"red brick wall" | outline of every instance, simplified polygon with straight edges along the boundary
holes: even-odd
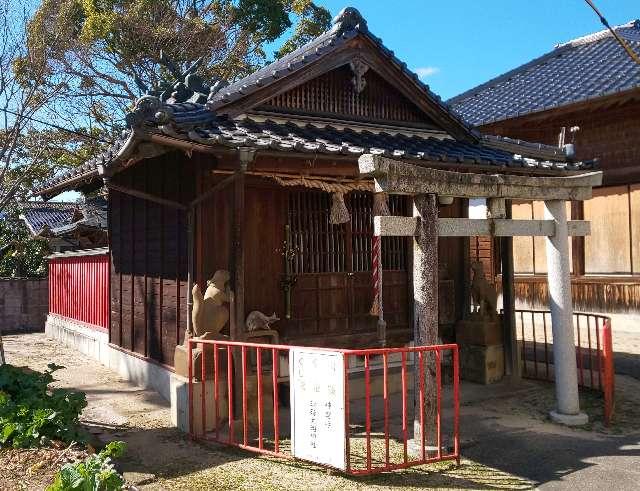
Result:
[[[564,125],[567,129],[566,143],[571,143],[571,135],[567,132],[571,126],[580,126],[580,131],[575,135],[576,155],[579,160],[598,158],[604,173],[605,184],[640,182],[640,168],[633,172],[611,172],[617,169],[623,169],[629,167],[640,167],[640,102],[634,101],[606,107],[593,107],[585,106],[579,110],[558,109],[486,125],[481,128],[481,132],[553,145],[557,145],[559,132]]]

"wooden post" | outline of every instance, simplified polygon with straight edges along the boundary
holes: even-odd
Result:
[[[418,232],[413,241],[414,340],[416,346],[437,344],[438,338],[438,211],[437,195],[433,194],[422,194],[414,196],[413,216],[421,218]],[[429,448],[435,447],[436,387],[435,358],[433,354],[424,354],[425,421],[425,445]],[[421,441],[419,386],[421,375],[416,355],[413,362],[414,371],[414,438],[416,443]]]
[[[503,338],[505,369],[505,375],[509,376],[512,382],[520,380],[520,366],[518,358],[516,331],[515,306],[514,275],[513,252],[513,237],[500,237],[501,261],[502,285],[503,311]],[[512,218],[511,201],[509,200],[506,205],[506,218]]]
[[[239,153],[239,166],[235,175],[234,184],[233,229],[233,273],[235,322],[230,323],[230,338],[234,341],[242,341],[245,337],[245,302],[244,297],[245,265],[245,228],[246,224],[245,215],[245,175],[249,162],[253,160],[254,152],[250,150],[240,148]],[[241,358],[238,350],[232,350],[233,366],[233,405],[236,418],[242,407],[241,392],[242,382]]]
[[[235,303],[235,318],[236,322],[230,326],[230,338],[235,341],[243,339],[244,329],[244,283],[245,249],[244,239],[245,237],[245,179],[244,170],[240,169],[237,173],[234,182],[234,211],[233,222],[234,226],[233,233],[233,256],[234,260],[233,267],[233,279]]]

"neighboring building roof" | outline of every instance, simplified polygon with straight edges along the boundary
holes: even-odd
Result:
[[[54,253],[46,257],[46,259],[62,259],[72,257],[89,256],[102,255],[106,255],[110,252],[108,247],[97,247],[99,248],[85,249],[81,249]]]
[[[609,30],[603,30],[556,46],[554,50],[521,66],[447,101],[458,114],[476,126],[571,104],[640,88],[640,67],[616,40]],[[614,27],[615,31],[640,56],[640,20],[635,20],[626,24]]]
[[[77,183],[97,178],[101,172],[106,176],[116,171],[118,164],[143,157],[136,150],[139,144],[156,136],[171,137],[161,143],[168,146],[185,141],[211,146],[248,147],[273,151],[357,156],[367,152],[415,160],[491,166],[536,168],[554,171],[593,168],[594,162],[572,162],[559,148],[511,140],[483,136],[463,121],[382,44],[381,40],[369,32],[366,22],[356,9],[348,8],[343,10],[334,20],[333,28],[299,49],[262,69],[230,85],[217,81],[210,87],[205,87],[201,79],[189,71],[184,81],[176,84],[174,93],[143,96],[127,119],[130,129],[124,132],[120,139],[93,160],[52,180],[35,193],[48,196]],[[305,66],[329,55],[340,46],[357,35],[364,36],[420,90],[420,97],[438,112],[438,118],[453,130],[452,134],[431,132],[418,129],[378,127],[372,124],[344,123],[327,123],[289,116],[266,117],[245,114],[235,118],[229,117],[226,106],[298,71]]]
[[[57,202],[24,202],[19,205],[22,211],[20,216],[33,236],[61,236],[72,232],[82,227],[100,230],[107,230],[107,203],[104,198],[98,197],[79,203]]]

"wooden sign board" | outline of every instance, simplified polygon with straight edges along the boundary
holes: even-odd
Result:
[[[310,349],[294,348],[290,352],[290,388],[292,453],[294,457],[333,467],[342,470],[346,470],[345,419],[344,357],[342,353]]]

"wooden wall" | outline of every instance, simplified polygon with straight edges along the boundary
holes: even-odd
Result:
[[[111,290],[111,309],[110,340],[112,344],[167,365],[172,365],[175,345],[182,341],[186,325],[185,309],[187,294],[187,228],[185,212],[137,198],[113,190],[109,193],[110,209]],[[196,159],[188,162],[181,153],[176,152],[144,161],[116,175],[113,180],[117,184],[185,203],[194,197]]]
[[[346,197],[352,214],[352,221],[343,225],[331,225],[344,239],[342,266],[335,270],[316,269],[298,273],[292,296],[293,307],[291,319],[285,319],[285,299],[282,284],[285,274],[285,225],[291,224],[292,195],[311,196],[313,192],[278,186],[268,178],[246,175],[245,180],[245,215],[244,228],[245,258],[245,315],[254,310],[269,314],[275,313],[282,319],[276,324],[284,342],[293,344],[344,347],[368,347],[377,344],[376,318],[370,315],[372,292],[370,265],[370,196]],[[187,212],[112,190],[110,195],[111,297],[110,339],[112,344],[171,367],[175,345],[182,342],[186,327],[187,277]],[[143,161],[115,176],[113,183],[185,204],[230,175],[218,171],[231,168],[232,162],[196,154],[190,159],[180,152]],[[234,247],[234,187],[233,182],[195,208],[194,278],[205,291],[207,280],[219,269],[227,269],[233,278],[236,251]],[[387,254],[383,286],[385,316],[391,344],[401,344],[411,340],[413,309],[411,290],[410,239],[384,239],[383,254]],[[440,322],[448,331],[462,314],[465,241],[455,238],[442,238],[440,242]],[[305,250],[314,246],[321,259],[329,250],[317,249],[328,224],[328,205],[321,209],[307,210],[310,222],[299,232],[306,236]],[[463,203],[457,199],[454,204],[440,209],[441,216],[461,216]],[[411,212],[409,200],[402,197],[406,204],[399,214]],[[319,205],[318,197],[309,201]]]
[[[580,126],[580,130],[575,135],[576,158],[581,159],[597,158],[604,173],[604,184],[609,185],[636,182],[640,182],[640,125],[637,120],[640,109],[640,100],[622,100],[619,96],[602,99],[596,106],[596,101],[519,117],[486,125],[480,128],[483,133],[504,136],[553,145],[558,145],[558,136],[562,127]],[[566,142],[570,143],[573,139],[567,130]]]

